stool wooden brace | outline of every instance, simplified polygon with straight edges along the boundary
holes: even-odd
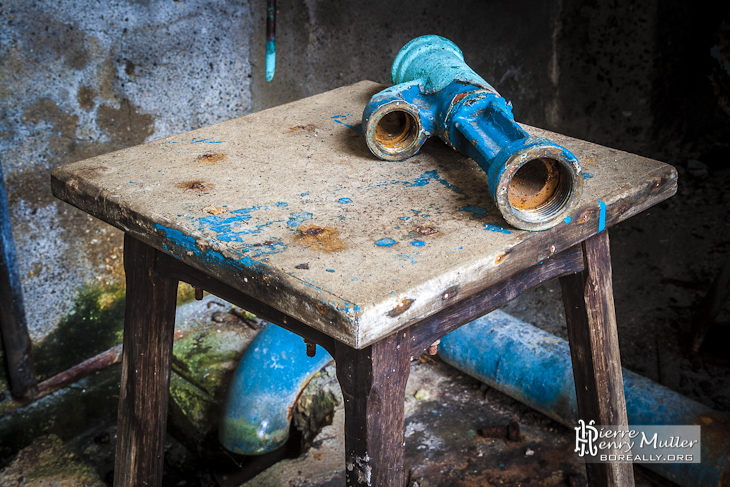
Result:
[[[530,127],[526,131],[549,138],[572,151],[582,162],[586,184],[580,205],[564,222],[545,232],[526,232],[507,227],[488,196],[486,176],[476,164],[437,141],[429,141],[418,155],[404,162],[380,161],[369,153],[359,127],[361,110],[381,85],[363,82],[220,124],[57,168],[52,177],[54,195],[125,231],[124,266],[128,277],[115,487],[161,484],[177,282],[181,280],[200,287],[324,347],[333,355],[345,402],[347,485],[401,487],[406,483],[404,463],[404,391],[411,361],[446,333],[501,306],[523,292],[553,278],[561,278],[581,418],[602,424],[627,425],[612,289],[607,228],[669,197],[676,191],[676,171],[666,164]],[[631,464],[588,464],[590,485],[633,486]]]

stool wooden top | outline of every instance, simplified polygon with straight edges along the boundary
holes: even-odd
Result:
[[[566,221],[547,231],[529,232],[508,227],[489,197],[486,174],[472,161],[448,148],[440,140],[429,140],[417,156],[402,162],[382,161],[371,155],[359,130],[362,110],[372,95],[384,87],[365,81],[309,98],[169,138],[60,167],[52,173],[53,194],[88,213],[355,348],[364,347],[552,255],[675,194],[677,172],[668,164],[526,126],[528,133],[546,137],[572,151],[582,163],[585,180],[581,203]]]

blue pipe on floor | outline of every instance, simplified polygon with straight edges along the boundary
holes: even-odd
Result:
[[[257,455],[266,453],[284,445],[288,438],[293,410],[300,393],[315,374],[333,359],[326,350],[317,346],[315,356],[311,358],[306,355],[306,346],[301,337],[278,326],[267,322],[251,343],[239,362],[230,383],[219,427],[219,439],[222,445],[232,452],[247,455]]]
[[[566,341],[500,311],[495,311],[460,328],[442,338],[439,347],[439,355],[444,361],[570,428],[577,426],[578,414],[569,346]],[[730,417],[679,394],[644,377],[624,369],[623,375],[629,425],[701,425],[701,464],[677,463],[673,464],[647,463],[642,465],[684,487],[703,487],[727,485],[730,478]]]

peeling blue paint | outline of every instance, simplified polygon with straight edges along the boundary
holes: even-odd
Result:
[[[275,207],[282,208],[288,207],[288,203],[284,202],[277,202]]]
[[[598,232],[602,232],[605,228],[606,218],[606,204],[602,201],[599,200],[599,217]]]
[[[313,214],[309,212],[295,212],[290,214],[290,218],[287,222],[287,226],[295,228],[301,226],[304,221],[310,220],[313,216]]]
[[[235,263],[226,258],[218,251],[210,249],[202,250],[198,247],[195,238],[182,232],[182,231],[159,224],[154,224],[156,229],[163,232],[166,238],[170,244],[187,252],[191,252],[202,261],[219,264],[225,263],[230,265]],[[237,263],[247,267],[253,267],[258,263],[249,256],[241,256]],[[167,242],[162,244],[165,251],[171,251]]]
[[[403,184],[407,187],[420,187],[424,186],[428,184],[432,181],[436,181],[450,189],[456,193],[463,194],[462,190],[456,186],[450,183],[446,180],[438,176],[437,170],[431,170],[424,173],[417,177],[417,179],[412,182],[404,182]]]
[[[249,208],[244,208],[220,215],[213,215],[198,219],[199,231],[212,231],[217,233],[216,239],[225,242],[243,242],[243,236],[260,233],[262,229],[283,220],[275,220],[260,224],[250,228],[240,228],[240,226],[247,223],[251,218],[250,212],[258,210],[268,210],[268,206],[257,206]]]
[[[460,208],[459,207],[459,211],[464,211],[471,212],[475,218],[482,218],[486,216],[488,211],[484,208],[478,206],[470,205],[471,206],[467,206]]]
[[[498,225],[490,224],[485,224],[484,226],[484,230],[486,230],[499,233],[507,234],[511,234],[513,232],[511,231]]]
[[[375,242],[375,245],[382,247],[391,247],[397,243],[396,241],[391,238],[383,238]]]
[[[421,240],[414,240],[416,241],[411,241],[411,245],[413,246],[420,247],[425,246],[425,242]]]

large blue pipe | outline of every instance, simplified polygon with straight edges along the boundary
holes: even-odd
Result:
[[[495,311],[460,328],[442,338],[439,347],[439,355],[444,361],[563,424],[570,427],[577,426],[578,415],[570,351],[567,342],[503,312]],[[644,466],[684,487],[730,486],[730,417],[679,394],[648,379],[624,369],[623,377],[629,425],[701,425],[701,463],[648,463]]]
[[[301,392],[314,375],[333,359],[323,348],[318,346],[314,357],[307,357],[305,344],[301,337],[283,328],[267,323],[251,343],[239,362],[230,383],[219,426],[219,440],[224,447],[238,454],[255,455],[266,453],[284,445],[288,438],[293,409]]]
[[[558,224],[580,199],[583,181],[579,162],[570,151],[544,138],[532,137],[514,121],[511,105],[497,91],[466,64],[459,48],[452,42],[442,37],[431,35],[413,39],[401,49],[394,60],[391,73],[393,86],[373,96],[362,114],[367,144],[375,156],[387,160],[403,160],[417,153],[428,137],[437,135],[453,148],[473,159],[487,174],[490,194],[506,221],[517,228],[529,230],[542,230]]]

